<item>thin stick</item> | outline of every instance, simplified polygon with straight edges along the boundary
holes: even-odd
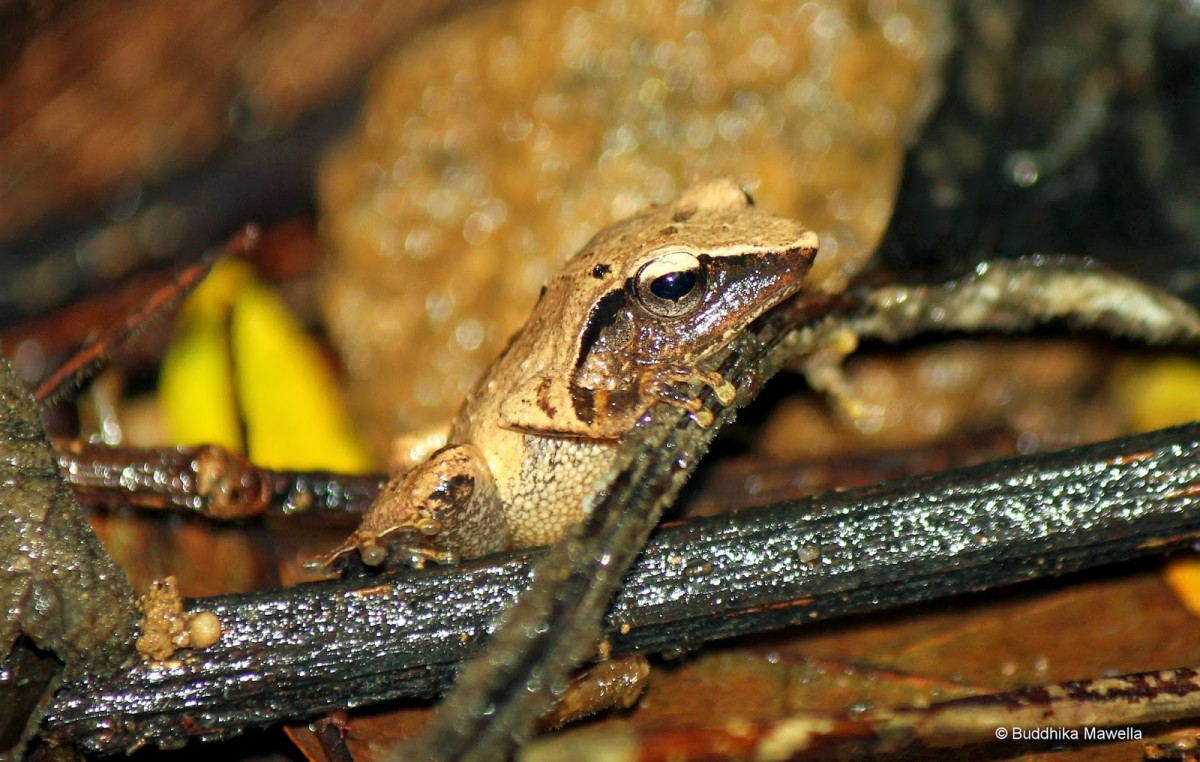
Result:
[[[1044,685],[935,703],[929,706],[869,710],[851,715],[802,713],[767,722],[703,723],[660,729],[617,729],[538,741],[523,751],[528,762],[562,759],[592,762],[613,758],[614,750],[621,749],[621,758],[655,762],[684,758],[702,758],[714,762],[763,758],[792,760],[869,758],[917,750],[955,749],[999,743],[1015,752],[1034,746],[1142,739],[1142,726],[1195,717],[1200,713],[1200,675],[1195,668],[1182,668]]]
[[[244,457],[217,445],[171,448],[114,447],[61,438],[55,441],[60,469],[82,503],[103,506],[123,505],[151,509],[185,511],[216,520],[230,520],[260,516],[270,512],[286,514],[315,513],[362,514],[373,500],[386,475],[350,475],[325,472],[277,471],[256,466]]]
[[[247,225],[234,235],[220,252],[203,256],[201,260],[180,270],[171,277],[170,281],[154,291],[144,303],[124,318],[120,323],[105,330],[92,339],[35,386],[33,393],[36,400],[44,405],[63,397],[78,389],[107,363],[113,351],[134,338],[142,331],[148,322],[176,305],[204,279],[216,262],[224,255],[245,255],[256,246],[260,235],[257,226]]]

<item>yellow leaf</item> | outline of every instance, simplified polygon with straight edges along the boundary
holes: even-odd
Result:
[[[1181,356],[1167,356],[1148,360],[1137,360],[1127,363],[1115,377],[1112,386],[1115,398],[1124,410],[1132,427],[1138,431],[1148,431],[1181,424],[1200,419],[1200,362],[1192,358]],[[1200,556],[1182,556],[1170,560],[1164,569],[1164,579],[1182,604],[1194,615],[1200,616]]]
[[[248,452],[252,461],[265,467],[300,470],[323,469],[357,474],[372,469],[373,459],[354,432],[349,417],[341,403],[340,389],[316,347],[274,293],[259,285],[250,285],[237,292],[230,327],[238,391],[246,427]]]
[[[1194,615],[1200,616],[1200,557],[1194,556],[1186,556],[1172,559],[1166,566],[1164,570],[1164,578],[1170,588],[1183,605]]]
[[[176,334],[164,357],[159,380],[159,397],[167,431],[175,442],[182,445],[217,444],[242,453],[242,433],[235,402],[226,319],[236,291],[255,278],[248,262],[226,259],[217,263],[208,276],[185,302],[179,313]]]
[[[254,463],[275,469],[365,472],[374,466],[373,458],[355,434],[333,375],[318,350],[277,295],[258,282],[247,262],[226,259],[219,264],[181,309],[177,334],[166,354],[160,375],[159,395],[168,431],[178,444],[215,443],[241,453],[244,427],[246,453]]]
[[[1113,388],[1116,399],[1125,411],[1132,426],[1138,431],[1149,431],[1200,419],[1200,362],[1193,358],[1178,356],[1168,356],[1155,359],[1130,362],[1116,377]]]
[[[228,317],[231,306],[237,294],[247,285],[257,282],[253,268],[245,260],[222,258],[211,270],[209,274],[187,299],[179,311],[177,322],[184,331],[194,325],[224,326]]]

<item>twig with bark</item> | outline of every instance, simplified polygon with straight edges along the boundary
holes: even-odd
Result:
[[[604,622],[612,653],[672,650],[726,637],[770,630],[1078,570],[1189,546],[1200,531],[1200,424],[1125,439],[753,509],[662,528],[631,571]],[[43,727],[48,740],[76,743],[93,752],[119,752],[146,743],[175,747],[191,737],[223,737],[246,728],[399,698],[434,696],[448,688],[461,661],[477,653],[494,625],[497,611],[511,605],[530,583],[532,566],[545,550],[488,558],[460,566],[311,584],[269,592],[193,600],[187,608],[214,611],[222,622],[222,641],[203,652],[182,652],[176,661],[141,663],[117,673],[83,675],[57,693]]]

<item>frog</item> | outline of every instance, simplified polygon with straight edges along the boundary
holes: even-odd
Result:
[[[723,406],[735,402],[738,388],[705,364],[758,317],[800,291],[819,248],[818,236],[800,223],[760,209],[733,179],[718,178],[691,185],[675,201],[650,207],[597,233],[543,288],[530,317],[468,395],[453,422],[445,446],[386,484],[354,534],[313,566],[328,568],[357,551],[364,566],[377,567],[396,557],[417,566],[429,561],[452,563],[498,551],[549,544],[587,516],[596,484],[613,465],[619,444],[659,401],[685,409],[701,427],[713,422],[697,391],[709,388]]]

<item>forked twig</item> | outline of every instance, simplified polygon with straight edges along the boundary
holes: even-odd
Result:
[[[106,329],[86,343],[66,361],[38,383],[33,392],[35,399],[42,404],[47,404],[77,389],[97,372],[106,362],[114,350],[138,335],[150,320],[176,305],[202,281],[222,255],[247,254],[257,244],[259,232],[256,226],[246,224],[225,246],[220,252],[206,255],[199,261],[173,274],[169,282],[154,291],[144,302],[116,325]]]

